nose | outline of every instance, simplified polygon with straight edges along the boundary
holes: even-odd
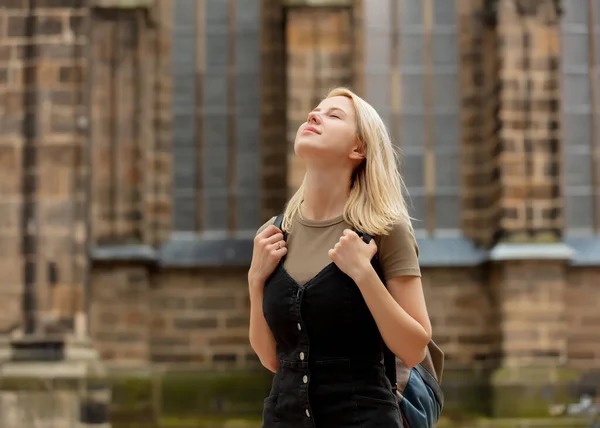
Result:
[[[307,124],[308,123],[320,124],[321,120],[320,116],[317,112],[313,111],[311,111],[308,116]]]

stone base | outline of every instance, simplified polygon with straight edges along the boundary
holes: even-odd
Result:
[[[473,364],[468,366],[452,364],[447,364],[444,370],[442,385],[444,392],[444,407],[442,415],[450,419],[457,418],[475,418],[488,416],[490,412],[490,387],[489,380],[491,368],[480,366]]]
[[[578,372],[571,369],[556,367],[522,368],[509,368],[505,367],[495,370],[491,377],[491,416],[497,418],[543,418],[549,416],[549,408],[552,404],[578,401],[577,390],[582,375]]]
[[[4,340],[0,345],[0,428],[46,427],[59,428],[82,428],[87,427],[110,428],[109,415],[109,406],[111,399],[111,389],[107,386],[105,370],[97,354],[88,341],[77,340],[38,338],[24,338],[17,341]]]

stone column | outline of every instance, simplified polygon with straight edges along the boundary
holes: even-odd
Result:
[[[564,295],[567,279],[566,264],[573,252],[560,242],[563,203],[560,191],[560,121],[559,66],[560,57],[559,20],[555,2],[551,0],[501,1],[497,2],[496,28],[501,88],[498,111],[500,152],[498,159],[498,179],[502,186],[499,204],[502,214],[499,230],[500,243],[491,250],[494,274],[492,283],[496,293],[501,346],[499,367],[492,376],[493,414],[501,417],[536,416],[547,415],[548,405],[554,400],[564,398],[567,382],[576,380],[576,375],[566,369],[566,328]]]
[[[0,11],[0,49],[0,109],[3,115],[0,130],[0,148],[2,161],[0,221],[2,272],[6,272],[0,280],[1,300],[7,307],[0,316],[0,331],[12,331],[23,321],[23,333],[50,331],[61,334],[74,332],[76,315],[83,319],[83,286],[87,262],[85,247],[86,235],[86,197],[85,126],[85,20],[88,8],[67,6],[70,2],[63,3],[44,1],[30,2],[7,2]],[[85,322],[79,324],[85,335]]]

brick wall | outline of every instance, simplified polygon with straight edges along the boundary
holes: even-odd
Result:
[[[598,309],[600,305],[600,270],[596,267],[578,267],[570,269],[565,295],[567,339],[567,356],[570,365],[585,370],[600,370],[600,315]]]
[[[257,367],[257,360],[248,342],[249,305],[245,269],[179,270],[155,271],[139,265],[95,265],[92,275],[90,325],[94,342],[106,362],[119,364],[135,362],[141,364],[151,361],[159,365],[191,365],[208,368],[229,367],[244,368]],[[437,342],[444,348],[449,362],[464,365],[485,363],[489,355],[494,355],[498,346],[494,296],[487,285],[484,269],[441,269],[424,269],[424,286]]]
[[[497,267],[497,273],[494,283],[498,298],[499,326],[502,334],[501,341],[502,345],[503,365],[508,367],[555,366],[564,364],[566,360],[566,340],[565,309],[566,265],[559,261],[508,261]]]
[[[423,268],[423,283],[425,295],[434,333],[434,341],[444,349],[448,363],[465,366],[471,364],[479,365],[487,364],[487,360],[496,356],[499,344],[499,338],[497,331],[496,297],[489,285],[487,280],[488,270],[485,266],[478,268]]]
[[[89,320],[90,330],[95,347],[99,351],[101,358],[107,361],[118,359],[121,364],[131,364],[144,365],[150,358],[150,331],[152,324],[152,316],[149,297],[151,279],[148,269],[142,265],[95,265],[91,273]]]
[[[116,364],[135,364],[142,365],[152,362],[157,365],[175,365],[179,368],[190,366],[216,369],[221,366],[241,368],[256,367],[257,361],[248,341],[249,305],[245,270],[169,270],[157,272],[138,265],[95,265],[93,272],[91,288],[92,302],[90,313],[90,321],[93,341],[106,362]]]

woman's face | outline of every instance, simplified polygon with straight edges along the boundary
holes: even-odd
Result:
[[[295,153],[305,161],[323,163],[330,165],[343,163],[352,164],[354,160],[359,160],[361,155],[359,148],[359,142],[356,136],[356,116],[351,100],[343,95],[324,99],[308,116],[307,121],[300,126],[296,135],[294,147]]]

